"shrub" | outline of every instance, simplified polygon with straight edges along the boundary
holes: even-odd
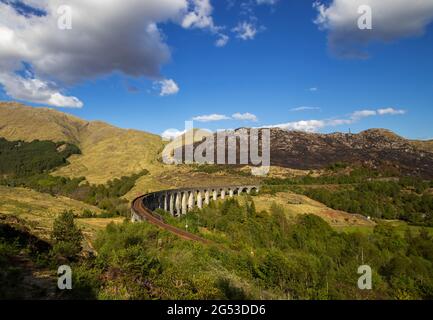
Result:
[[[74,219],[74,215],[72,211],[64,211],[55,219],[51,236],[54,245],[53,250],[54,255],[66,258],[71,259],[77,256],[80,252],[82,248],[81,245],[81,241],[83,240],[83,236],[81,231],[75,224]]]

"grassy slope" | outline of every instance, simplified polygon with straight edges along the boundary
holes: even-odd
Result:
[[[412,140],[411,143],[420,149],[426,151],[433,152],[433,140]]]
[[[72,163],[68,166],[60,169],[54,174],[71,177],[85,176],[90,183],[103,183],[114,178],[132,174],[155,165],[164,144],[159,136],[140,131],[120,129],[102,122],[90,122],[47,108],[33,108],[14,103],[0,103],[0,136],[10,140],[20,140],[31,141],[37,139],[41,140],[64,141],[73,143],[81,148],[83,155],[73,156],[68,160]]]
[[[31,229],[34,234],[42,238],[47,239],[54,219],[57,215],[65,210],[72,210],[76,213],[81,214],[85,208],[95,213],[101,213],[100,209],[84,203],[65,197],[54,197],[50,195],[37,192],[32,190],[21,188],[12,188],[0,186],[0,214],[4,216],[12,216],[16,217],[27,226]],[[123,220],[122,218],[105,219],[95,218],[89,219],[77,219],[78,224],[82,227],[87,239],[93,239],[97,231],[103,229],[110,221],[119,222]]]
[[[274,195],[266,194],[254,197],[255,206],[258,211],[265,210],[269,211],[270,207],[274,203],[282,207],[289,217],[295,217],[302,214],[313,214],[319,216],[331,225],[331,226],[336,228],[353,226],[366,227],[374,227],[375,223],[360,216],[351,214],[341,211],[332,209],[319,202],[313,200],[305,196],[289,192],[280,192]]]
[[[395,228],[402,237],[408,229],[413,232],[418,232],[422,229],[428,230],[429,234],[433,236],[433,227],[423,227],[408,225],[405,221],[391,220],[378,220],[389,225]],[[363,226],[349,225],[347,226],[342,226],[336,229],[338,231],[350,233],[353,232],[359,232],[365,234],[371,234],[374,230],[374,226]]]

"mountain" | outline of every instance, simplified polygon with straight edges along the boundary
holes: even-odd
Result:
[[[419,176],[427,178],[433,178],[433,154],[429,148],[428,142],[408,140],[386,129],[369,129],[356,134],[337,133],[325,134],[290,131],[272,127],[270,136],[271,154],[271,165],[280,167],[304,170],[321,169],[337,163],[357,164],[380,170],[387,169],[400,174]],[[237,150],[237,163],[239,163],[239,153],[240,147],[238,141]],[[195,142],[196,148],[201,142]],[[215,158],[217,150],[215,141]],[[238,128],[235,132],[245,128]]]
[[[329,134],[321,134],[292,131],[287,131],[279,129],[271,129],[271,164],[300,169],[316,169],[325,167],[338,162],[363,164],[375,168],[393,168],[398,170],[402,173],[427,177],[433,177],[433,153],[418,147],[417,143],[403,138],[388,130],[382,129],[369,129],[356,134],[335,133]]]
[[[76,144],[82,150],[82,155],[74,155],[69,158],[70,165],[58,169],[55,174],[71,177],[85,176],[90,183],[104,183],[108,180],[125,175],[130,175],[145,169],[150,170],[150,175],[144,178],[146,188],[157,185],[160,177],[164,177],[163,181],[172,186],[166,174],[176,175],[180,179],[181,167],[165,166],[158,160],[165,144],[159,136],[136,130],[124,130],[99,121],[88,121],[48,108],[34,108],[15,103],[0,103],[0,136],[10,140],[20,140],[31,141],[35,139],[43,140],[64,141]],[[339,162],[362,164],[381,169],[395,169],[404,174],[411,174],[429,178],[433,176],[433,141],[425,141],[407,140],[386,129],[371,129],[355,134],[338,133],[326,134],[310,133],[272,128],[271,133],[271,165],[303,170],[320,169]],[[207,135],[206,131],[194,130],[194,134]],[[188,168],[183,168],[185,172],[182,176],[191,177]],[[195,140],[195,145],[199,144],[201,137]]]
[[[160,136],[136,130],[129,130],[121,129],[99,121],[86,121],[70,115],[48,108],[35,108],[16,103],[0,103],[0,136],[10,140],[17,140],[32,141],[36,139],[45,140],[70,142],[78,146],[82,150],[82,155],[75,155],[69,158],[70,165],[60,168],[55,174],[71,177],[85,176],[90,183],[102,183],[114,178],[133,174],[156,164],[161,150],[164,144]]]

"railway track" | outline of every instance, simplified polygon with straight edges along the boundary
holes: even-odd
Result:
[[[152,211],[145,207],[143,200],[147,195],[142,195],[132,201],[131,208],[132,212],[148,222],[156,226],[168,231],[173,234],[183,239],[198,242],[205,244],[209,244],[212,243],[208,240],[186,231],[175,227],[171,225],[164,222],[155,216]]]

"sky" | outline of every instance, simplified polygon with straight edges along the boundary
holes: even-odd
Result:
[[[35,107],[48,106],[88,120],[101,120],[123,128],[133,128],[171,137],[183,132],[186,121],[193,120],[195,127],[213,130],[243,127],[280,127],[284,129],[314,132],[357,132],[370,128],[386,128],[408,138],[433,139],[433,0],[214,0],[24,0],[20,1],[0,0],[0,100],[21,102]]]

